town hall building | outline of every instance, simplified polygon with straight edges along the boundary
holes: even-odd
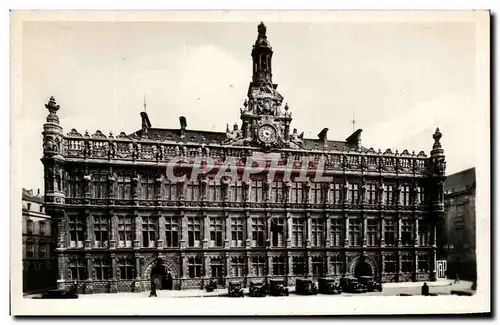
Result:
[[[60,107],[52,96],[45,106],[49,112],[43,130],[43,156],[46,212],[56,221],[58,286],[62,288],[77,285],[78,291],[87,293],[149,290],[153,280],[160,289],[202,288],[214,279],[222,286],[235,279],[246,286],[251,279],[283,279],[287,285],[294,286],[296,278],[334,277],[372,275],[381,282],[432,281],[436,279],[436,228],[444,216],[443,185],[445,178],[445,155],[440,143],[441,133],[436,130],[430,156],[422,152],[376,150],[361,145],[361,130],[357,130],[343,141],[329,140],[326,126],[315,138],[304,138],[303,133],[291,128],[292,114],[272,79],[272,48],[267,38],[266,26],[262,22],[258,27],[258,35],[251,52],[253,73],[246,98],[240,109],[241,123],[222,132],[189,130],[186,117],[180,117],[179,129],[154,128],[146,112],[141,112],[141,128],[132,132],[105,135],[100,131],[82,134],[75,130],[63,131],[58,114],[64,115],[64,107]],[[180,160],[188,167],[198,159],[211,161],[220,166],[230,159],[240,167],[233,177],[218,178],[209,171],[196,178],[170,179],[166,171],[170,162]],[[264,172],[251,174],[248,180],[241,176],[249,166],[245,164],[253,156],[278,161],[275,174],[272,179]],[[299,177],[299,171],[292,168],[290,178],[285,180],[282,166],[305,160],[307,168],[315,169],[322,161],[323,175],[331,178],[328,182],[317,181],[309,172]]]

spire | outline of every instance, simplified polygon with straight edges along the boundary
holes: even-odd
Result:
[[[267,39],[267,28],[262,21],[257,27],[258,35],[252,51],[253,67],[253,82],[263,82],[272,83],[272,77],[271,60],[273,52],[271,46],[271,45]]]
[[[147,112],[146,96],[144,93],[144,98],[143,102],[144,112]]]
[[[352,131],[354,134],[355,130],[355,116],[353,111],[353,118],[351,122],[352,122]]]

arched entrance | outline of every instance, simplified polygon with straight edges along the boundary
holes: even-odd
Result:
[[[355,267],[354,271],[354,275],[355,277],[368,276],[373,276],[373,270],[370,264],[365,261],[360,261]]]
[[[156,261],[151,269],[150,277],[152,282],[154,282],[157,289],[160,290],[164,289],[167,290],[173,290],[173,277],[171,272],[168,268],[160,259]]]

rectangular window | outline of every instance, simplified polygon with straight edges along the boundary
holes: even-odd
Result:
[[[210,179],[207,186],[207,200],[210,201],[216,202],[221,201],[221,188],[220,183],[216,182],[216,180]]]
[[[224,220],[221,218],[210,218],[210,247],[222,247],[223,245],[223,230]]]
[[[395,246],[396,244],[396,233],[397,235],[396,228],[396,223],[394,219],[385,219],[384,222],[384,242],[386,246]]]
[[[118,219],[118,235],[119,239],[118,246],[121,247],[132,247],[133,236],[132,217],[124,216],[120,216]]]
[[[269,202],[274,203],[279,203],[283,202],[283,189],[282,184],[284,184],[280,181],[276,182],[273,182],[270,191],[269,196],[270,194],[269,201]]]
[[[302,276],[302,275],[306,274],[305,262],[305,258],[302,256],[294,256],[292,259],[292,271],[294,275]]]
[[[27,220],[27,232],[28,234],[32,234],[33,232],[33,227],[34,223],[33,220]]]
[[[273,274],[275,276],[281,276],[285,275],[285,261],[284,257],[278,256],[280,257],[274,257],[272,258]]]
[[[385,184],[384,187],[384,204],[387,205],[392,205],[394,204],[393,200],[394,196],[393,191],[393,185],[389,185]]]
[[[400,200],[400,204],[403,206],[409,206],[410,204],[410,186],[408,185],[403,185],[402,187],[401,185]]]
[[[429,246],[430,244],[430,228],[428,223],[423,221],[424,220],[419,220],[418,230],[419,242],[419,246]]]
[[[94,264],[95,278],[93,279],[100,280],[107,280],[110,278],[109,274],[110,276],[111,267],[110,262],[108,259],[98,258],[93,260]]]
[[[45,240],[40,240],[38,246],[38,258],[43,259],[47,257],[47,244]]]
[[[40,221],[39,224],[39,231],[40,235],[45,235],[45,233],[46,223],[44,221]]]
[[[321,257],[312,257],[311,265],[312,269],[312,272],[313,276],[320,276],[324,275],[323,266],[323,258]]]
[[[178,218],[174,217],[165,217],[165,221],[166,239],[165,247],[170,248],[178,247],[179,245],[178,239],[179,237],[179,229]]]
[[[222,258],[214,257],[216,258],[211,258],[210,264],[211,270],[211,277],[214,278],[220,279],[224,277],[223,268],[223,262]]]
[[[70,247],[74,248],[77,247],[83,247],[84,240],[84,232],[85,224],[84,219],[82,216],[76,215],[70,215],[69,218],[70,245]]]
[[[402,219],[401,222],[401,242],[403,246],[408,246],[413,245],[413,235],[412,237],[413,229],[411,220],[406,219]]]
[[[196,181],[192,181],[194,182],[188,182],[186,186],[186,195],[185,193],[184,199],[187,201],[198,201],[200,197],[200,190],[199,183]]]
[[[109,227],[109,218],[102,216],[94,216],[94,231],[95,247],[107,247],[108,245]]]
[[[429,255],[423,254],[422,255],[418,255],[417,260],[418,266],[417,264],[418,272],[422,273],[426,273],[429,272],[430,268],[429,261]]]
[[[245,258],[243,257],[235,257],[231,258],[231,263],[232,267],[231,269],[231,273],[233,277],[243,277],[246,275],[245,272]]]
[[[367,246],[377,246],[378,244],[378,220],[373,218],[369,218],[371,219],[367,219]]]
[[[324,244],[323,231],[324,227],[323,226],[323,219],[313,218],[311,220],[311,232],[312,238],[311,245],[314,247],[320,247]]]
[[[251,182],[251,202],[255,202],[258,203],[263,202],[263,181],[257,181],[257,180]]]
[[[107,178],[107,174],[104,172],[98,172],[100,173],[95,173],[91,175],[92,183],[92,197],[96,199],[103,199],[107,198],[108,194]]]
[[[118,175],[117,180],[117,199],[130,199],[131,197],[131,177],[128,175]]]
[[[330,261],[331,269],[333,275],[342,275],[344,271],[343,270],[343,259],[341,255],[334,255],[330,257]]]
[[[426,201],[425,190],[423,186],[419,186],[418,189],[418,199],[420,204],[423,205],[424,205]]]
[[[264,236],[266,227],[265,226],[265,220],[261,218],[252,218],[252,241],[253,241],[252,245],[255,247],[264,247]]]
[[[119,278],[123,280],[130,280],[134,279],[135,267],[134,259],[132,258],[120,258],[118,261]]]
[[[361,233],[361,220],[357,218],[354,218],[349,220],[349,245],[352,246],[360,246],[362,238]]]
[[[282,247],[284,246],[283,237],[284,239],[285,225],[285,220],[281,218],[275,218],[271,219],[271,226],[272,246],[275,247]]]
[[[390,254],[388,255],[384,255],[383,260],[383,264],[385,274],[386,273],[396,273],[397,271],[397,260],[395,255],[394,254]]]
[[[401,255],[401,272],[406,273],[413,273],[414,269],[414,257],[409,254],[405,254]]]
[[[359,202],[359,184],[354,183],[350,183],[349,186],[349,195],[350,203],[354,205],[358,204]]]
[[[33,258],[34,256],[34,244],[33,240],[29,239],[28,239],[26,243],[26,254],[27,258]]]
[[[140,182],[141,186],[140,191],[140,199],[145,200],[154,200],[155,198],[155,191],[156,177],[154,177],[154,175],[147,173],[140,175]]]
[[[313,204],[321,204],[323,203],[322,196],[322,183],[314,182],[315,183],[311,183],[310,194],[310,203]]]
[[[332,199],[331,197],[331,202],[334,204],[341,204],[343,203],[343,199],[342,184],[340,183],[335,183],[331,185],[333,185],[333,190],[331,191]]]
[[[304,219],[297,218],[293,218],[292,221],[292,246],[297,247],[302,247],[304,244],[304,230],[305,228],[304,223]]]
[[[75,280],[79,281],[86,280],[86,268],[83,259],[71,259],[69,262],[70,276],[71,280]]]
[[[188,260],[188,274],[189,278],[197,278],[202,277],[202,260],[200,256],[195,256],[197,257],[189,257]]]
[[[165,200],[172,201],[176,201],[178,198],[177,184],[174,182],[167,182],[164,184],[165,194]]]
[[[142,237],[143,241],[142,243],[142,247],[155,247],[156,235],[156,222],[155,218],[149,217],[142,217]]]
[[[265,257],[261,256],[256,256],[252,257],[252,264],[255,277],[256,276],[265,276],[266,274],[266,262]]]
[[[344,220],[340,218],[332,218],[331,221],[331,246],[335,247],[339,247],[343,246],[343,238]]]
[[[234,247],[240,247],[244,246],[244,241],[243,243],[244,237],[244,219],[242,218],[231,218],[231,239],[232,241],[231,246]]]
[[[367,184],[366,187],[366,204],[370,205],[374,205],[377,204],[377,185],[372,183],[373,184]]]
[[[233,186],[230,189],[230,200],[233,202],[243,202],[243,191],[242,182],[240,181],[235,181]]]
[[[291,192],[291,198],[290,203],[302,203],[303,197],[302,199],[303,188],[303,184],[300,182],[294,182],[292,183]]]
[[[189,217],[191,218],[188,218],[188,246],[191,247],[201,247],[201,233],[202,229],[201,225],[202,221],[200,218]]]
[[[84,195],[84,185],[83,176],[81,175],[79,170],[76,170],[72,173],[67,176],[68,181],[66,193],[68,197],[79,198],[83,197]]]

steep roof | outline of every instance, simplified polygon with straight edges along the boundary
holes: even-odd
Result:
[[[473,167],[447,176],[446,181],[445,179],[444,186],[445,192],[453,192],[464,191],[475,187],[476,181],[475,168]]]
[[[37,203],[44,204],[44,199],[42,196],[34,195],[32,190],[28,190],[24,189],[22,191],[22,200],[25,201],[33,202]]]
[[[213,141],[220,143],[226,141],[226,133],[224,132],[203,131],[186,129],[184,138],[186,141],[201,142],[209,143]],[[148,137],[154,140],[170,140],[179,141],[181,138],[181,129],[172,129],[150,128],[148,130]],[[342,151],[343,149],[350,150],[354,150],[354,146],[344,141],[327,140],[327,150],[335,150]],[[322,149],[323,145],[319,139],[304,139],[304,145],[305,149]],[[143,132],[142,130],[138,130],[129,136],[142,136]],[[367,149],[361,148],[363,150]]]

